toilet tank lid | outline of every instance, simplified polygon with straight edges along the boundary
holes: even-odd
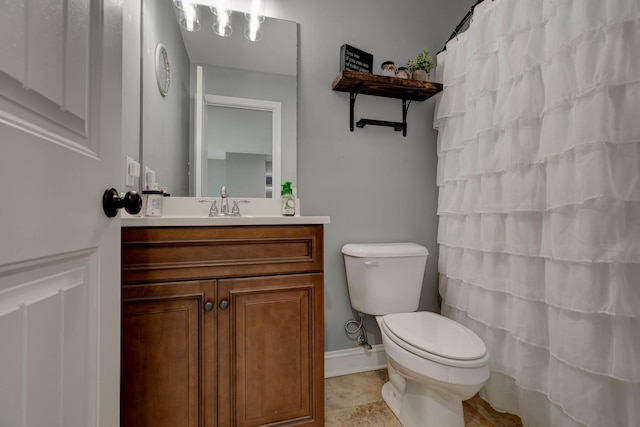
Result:
[[[348,255],[355,257],[396,257],[419,256],[428,256],[428,251],[425,247],[415,243],[405,242],[403,243],[391,243],[347,244],[342,247],[342,253]]]

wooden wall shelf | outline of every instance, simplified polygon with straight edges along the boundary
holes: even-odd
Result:
[[[378,120],[362,119],[357,123],[358,128],[367,125],[374,125],[392,127],[396,130],[402,130],[405,137],[407,128],[406,117],[407,111],[411,101],[423,101],[442,91],[443,85],[438,83],[397,78],[344,70],[339,73],[332,83],[332,91],[350,92],[350,130],[354,131],[354,107],[357,94],[363,94],[398,99],[402,99],[402,122],[391,122]]]
[[[393,98],[419,101],[423,101],[442,91],[442,84],[436,83],[376,75],[369,73],[347,71],[345,70],[340,72],[332,84],[332,89],[336,91],[349,92],[355,92],[363,94]]]

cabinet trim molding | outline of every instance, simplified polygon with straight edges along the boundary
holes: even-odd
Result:
[[[233,227],[156,227],[123,229],[122,240],[122,284],[166,281],[190,279],[196,280],[211,277],[219,278],[284,274],[323,271],[323,225],[305,225],[303,226],[255,226]],[[229,233],[229,229],[233,229],[233,233]]]

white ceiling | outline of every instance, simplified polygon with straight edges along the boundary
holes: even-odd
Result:
[[[297,23],[273,18],[266,18],[262,26],[263,39],[257,42],[250,42],[244,35],[244,28],[246,20],[243,12],[233,12],[231,17],[232,35],[228,37],[221,37],[212,32],[213,16],[208,6],[200,6],[200,30],[196,32],[189,32],[181,28],[182,36],[191,63],[206,64],[294,76],[297,74],[297,54],[298,50],[297,41]]]

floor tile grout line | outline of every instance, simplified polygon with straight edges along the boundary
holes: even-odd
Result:
[[[376,370],[325,379],[325,412],[326,426],[342,427],[364,425],[372,425],[375,420],[384,421],[386,427],[391,427],[390,422],[395,422],[397,426],[402,426],[390,409],[386,406],[380,394],[380,389],[383,383],[387,381],[387,370]],[[465,427],[522,427],[520,420],[516,415],[497,412],[477,395],[463,403],[465,419]],[[370,389],[366,398],[374,400],[359,401],[353,397],[360,394],[354,390]],[[339,406],[333,407],[337,399],[340,399]],[[489,417],[485,416],[485,411]]]

